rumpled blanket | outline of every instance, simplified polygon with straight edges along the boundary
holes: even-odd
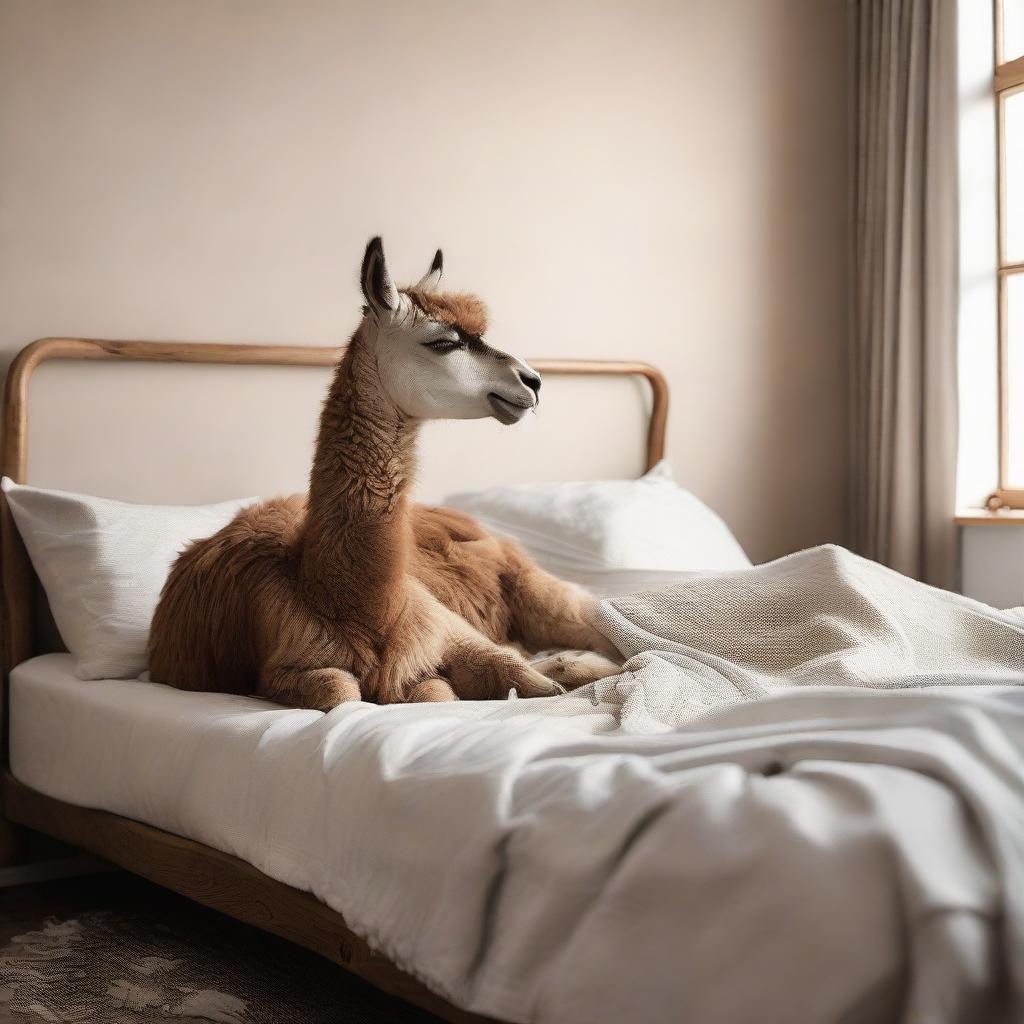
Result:
[[[338,905],[359,910],[389,953],[460,1005],[512,1021],[802,1024],[1024,1020],[1024,618],[913,581],[837,547],[827,545],[744,571],[698,577],[662,590],[604,602],[601,625],[629,658],[622,674],[560,699],[515,702],[464,718],[457,705],[396,735],[391,724],[366,745],[366,777],[388,780],[360,798],[356,817],[374,824],[356,843],[366,874]],[[403,852],[381,863],[374,853],[385,843]],[[376,896],[384,886],[396,895],[384,911]],[[419,880],[410,894],[406,871]]]
[[[601,628],[630,659],[630,676],[643,678],[645,692],[658,696],[651,722],[640,730],[671,728],[740,701],[757,699],[806,686],[842,686],[882,690],[940,685],[1019,685],[1024,679],[1024,609],[1000,611],[965,597],[925,585],[837,546],[827,545],[794,554],[752,569],[699,576],[680,584],[603,602]]]

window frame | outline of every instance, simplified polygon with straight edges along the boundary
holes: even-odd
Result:
[[[1024,508],[1024,490],[1019,485],[1011,488],[1008,473],[1010,443],[1009,439],[1008,302],[1007,282],[1011,276],[1024,275],[1024,260],[1008,261],[1006,247],[1005,99],[1010,95],[1024,92],[1024,54],[1012,60],[1003,60],[1003,0],[994,0],[995,27],[994,40],[994,70],[993,83],[996,112],[997,222],[998,358],[998,429],[999,433],[998,488],[988,500],[989,509],[997,509],[1003,507]]]

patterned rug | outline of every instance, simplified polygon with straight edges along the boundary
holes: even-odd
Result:
[[[348,1022],[371,1024],[418,1024],[435,1019],[380,994],[336,966],[304,950],[131,879],[106,902],[112,906],[74,908],[75,899],[62,901],[71,908],[40,919],[37,926],[13,934],[0,928],[0,1024],[152,1024],[159,1021],[206,1021],[222,1024],[333,1024]],[[96,898],[76,901],[92,905]]]

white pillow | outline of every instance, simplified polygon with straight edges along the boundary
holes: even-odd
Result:
[[[471,514],[494,532],[516,539],[547,571],[601,593],[649,588],[679,578],[678,574],[743,569],[752,564],[725,523],[698,498],[675,483],[670,466],[664,460],[638,480],[623,480],[515,485],[447,496],[444,504]]]
[[[68,650],[76,657],[76,672],[82,679],[135,678],[147,667],[147,637],[155,607],[172,563],[190,541],[212,535],[231,520],[238,510],[257,499],[251,498],[203,506],[149,506],[16,484],[5,476],[1,485],[39,579],[45,589],[55,621]]]

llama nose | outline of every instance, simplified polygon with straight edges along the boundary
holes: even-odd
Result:
[[[539,398],[539,392],[541,385],[541,379],[539,374],[527,368],[517,368],[516,371],[521,382],[527,387],[534,392],[535,397]]]

